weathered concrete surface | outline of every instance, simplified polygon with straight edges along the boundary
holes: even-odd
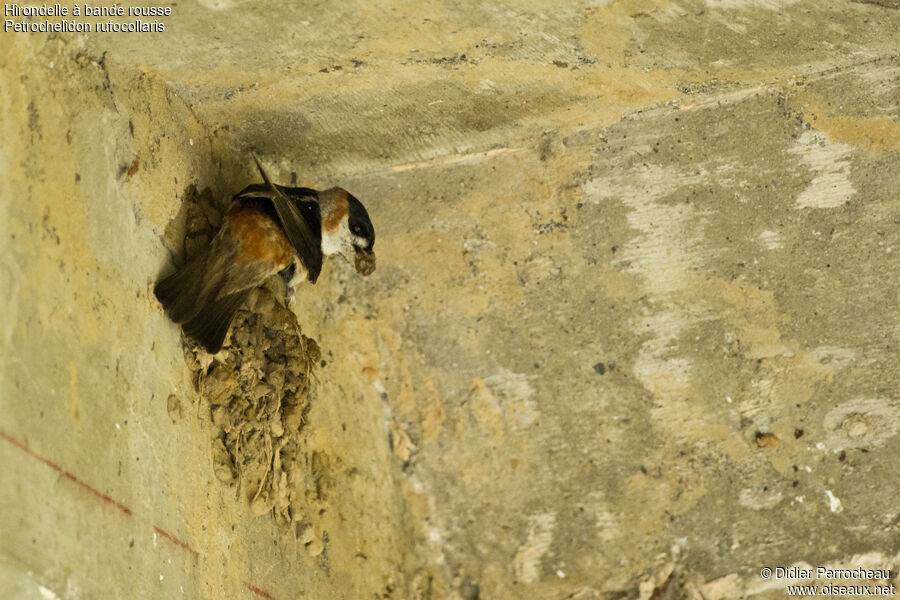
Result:
[[[694,598],[784,597],[784,582],[762,581],[758,569],[799,563],[900,568],[898,293],[900,289],[900,60],[895,56],[900,14],[892,2],[632,1],[597,3],[326,5],[311,8],[218,0],[177,6],[162,35],[0,36],[1,223],[0,506],[1,591],[31,597],[581,598],[681,594]],[[341,263],[328,264],[317,287],[301,291],[295,311],[305,334],[317,338],[325,357],[303,435],[308,446],[312,521],[295,540],[214,477],[209,409],[192,390],[177,333],[148,291],[174,250],[165,235],[191,184],[225,199],[255,177],[246,149],[256,147],[277,182],[347,187],[367,203],[378,233],[379,270],[365,280]]]

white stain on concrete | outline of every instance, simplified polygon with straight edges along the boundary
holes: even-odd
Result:
[[[841,143],[831,143],[824,133],[811,130],[803,133],[790,152],[799,156],[801,162],[813,172],[814,176],[807,188],[800,193],[796,200],[798,206],[808,208],[831,208],[841,206],[851,198],[855,191],[849,179],[850,171],[849,155],[852,149],[849,145]]]
[[[702,598],[706,600],[721,600],[729,598],[737,598],[741,597],[743,591],[741,587],[742,582],[740,577],[737,573],[733,573],[702,585],[696,593],[689,597],[695,597]]]
[[[685,173],[673,168],[652,167],[634,168],[623,174],[591,180],[584,186],[585,202],[597,203],[615,201],[623,203],[629,210],[627,217],[628,225],[639,233],[623,247],[618,264],[626,271],[641,276],[643,290],[651,307],[631,326],[637,333],[653,335],[643,345],[634,363],[634,373],[640,382],[659,399],[660,408],[654,416],[664,424],[675,414],[679,423],[689,422],[687,427],[679,426],[674,434],[689,438],[695,425],[702,425],[706,416],[692,408],[686,399],[691,393],[694,366],[689,358],[676,356],[675,349],[684,332],[708,316],[710,311],[701,297],[696,294],[695,273],[702,269],[708,251],[703,242],[703,214],[688,204],[665,202],[669,197],[683,187],[698,185],[706,180],[704,171]]]
[[[595,518],[597,539],[604,544],[612,543],[621,533],[620,525],[624,519],[612,512],[612,508],[602,491],[593,491],[589,495],[585,503],[586,510]]]
[[[529,519],[530,523],[526,541],[520,546],[514,558],[514,569],[517,580],[526,583],[533,583],[539,580],[541,576],[541,567],[540,563],[552,542],[556,519],[555,513],[541,513],[533,516]]]
[[[739,504],[743,507],[755,510],[760,510],[772,508],[780,503],[783,497],[781,491],[772,490],[766,491],[753,488],[744,488],[739,495]]]
[[[535,391],[531,381],[535,377],[502,369],[495,374],[485,378],[486,385],[502,407],[504,416],[515,429],[524,429],[539,419],[540,413],[534,399]]]
[[[42,597],[46,600],[60,600],[60,597],[50,589],[42,585],[38,585],[38,590]]]
[[[759,241],[769,250],[776,250],[780,248],[782,244],[781,241],[781,237],[779,233],[771,230],[763,230],[758,237]]]
[[[633,169],[621,175],[593,180],[584,185],[585,200],[598,203],[607,200],[616,200],[626,205],[630,210],[627,217],[630,226],[641,234],[624,249],[620,262],[630,264],[627,270],[644,276],[648,285],[658,294],[668,296],[682,291],[690,285],[684,276],[701,263],[695,249],[701,244],[703,223],[701,214],[687,204],[666,204],[661,201],[684,186],[696,185],[705,179],[701,174],[685,174],[673,168],[654,167]]]
[[[829,506],[829,510],[833,513],[839,513],[843,511],[843,506],[841,500],[833,494],[831,490],[824,490],[828,501]]]

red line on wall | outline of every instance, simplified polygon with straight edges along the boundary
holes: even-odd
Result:
[[[193,555],[196,561],[199,557],[199,553],[192,548],[187,543],[157,526],[153,526],[154,531],[158,534],[166,538],[176,545],[181,547],[189,552]]]
[[[106,503],[111,504],[129,516],[133,515],[131,509],[114,500],[110,497],[94,488],[67,471],[63,471],[63,473],[66,477]]]
[[[114,506],[127,515],[131,516],[132,512],[129,508],[118,502],[76,477],[75,475],[49,460],[33,452],[29,447],[8,435],[5,431],[0,430],[0,436],[9,442],[63,475],[68,479],[103,501]]]
[[[114,506],[127,516],[133,516],[131,509],[91,486],[57,464],[39,455],[24,443],[16,439],[0,429],[0,437],[15,447],[54,470],[107,504]],[[186,542],[154,524],[153,529],[155,533],[167,539],[173,544],[190,553],[195,560],[199,559],[200,554]],[[256,595],[267,600],[279,600],[268,592],[247,582],[243,582],[247,589]]]
[[[22,443],[8,435],[4,431],[0,430],[0,437],[22,450],[31,456],[51,467],[53,469],[59,472],[63,472],[62,468],[50,461],[42,457],[35,453],[28,447]]]
[[[278,600],[269,593],[245,581],[244,583],[247,589],[256,595],[267,600]]]

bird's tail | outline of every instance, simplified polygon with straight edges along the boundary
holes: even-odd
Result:
[[[195,258],[182,268],[158,282],[154,288],[154,293],[173,322],[183,324],[184,333],[198,342],[210,353],[219,352],[235,313],[245,300],[250,290],[244,290],[221,297],[217,294],[222,286],[220,281],[211,286],[206,280],[209,275],[207,268],[207,252]]]
[[[194,317],[183,325],[183,329],[186,335],[197,341],[211,354],[218,352],[221,348],[234,315],[244,302],[251,290],[247,289],[216,299],[211,298]]]
[[[162,304],[168,316],[176,323],[183,323],[195,317],[204,303],[204,283],[208,251],[190,260],[186,265],[172,274],[156,283],[154,293]]]

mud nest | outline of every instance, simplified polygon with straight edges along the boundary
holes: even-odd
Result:
[[[302,335],[293,314],[276,302],[271,292],[259,289],[249,308],[238,311],[222,350],[212,358],[191,340],[185,337],[185,356],[196,390],[207,402],[212,422],[219,430],[213,445],[213,467],[218,480],[237,487],[250,503],[252,512],[258,516],[273,511],[278,521],[289,524],[295,520],[291,510],[292,490],[297,488],[291,475],[301,454],[301,431],[309,405],[308,395],[312,370],[320,358],[320,351],[315,341]]]

